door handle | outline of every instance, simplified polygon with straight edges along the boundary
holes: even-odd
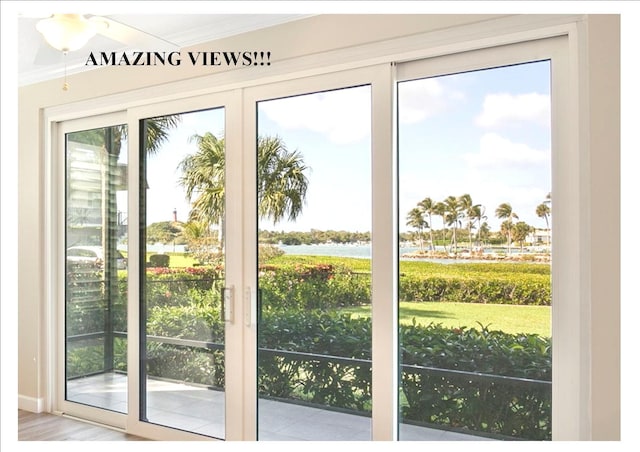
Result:
[[[234,291],[233,286],[229,287],[223,287],[221,290],[221,321],[226,322],[233,323],[234,305]]]
[[[250,327],[256,324],[257,308],[257,302],[256,291],[250,287],[246,287],[244,293],[244,316],[245,326]]]

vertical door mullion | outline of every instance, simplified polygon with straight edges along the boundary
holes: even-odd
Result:
[[[232,317],[226,322],[225,335],[225,355],[226,439],[231,441],[244,439],[245,405],[246,398],[243,378],[239,378],[248,368],[244,347],[244,289],[246,285],[243,279],[244,249],[246,242],[244,229],[249,228],[243,218],[243,204],[246,191],[243,182],[245,177],[244,168],[244,147],[242,101],[242,90],[236,90],[231,93],[228,103],[225,107],[225,140],[226,144],[225,207],[226,229],[225,256],[225,269],[226,285],[232,292]]]
[[[395,118],[395,63],[379,67],[376,71],[372,87],[372,289],[372,440],[390,441],[397,439],[397,335],[396,331],[397,317],[397,229],[397,172]]]
[[[256,100],[245,93],[242,99],[242,110],[243,138],[241,151],[243,172],[242,186],[243,190],[241,203],[243,231],[243,248],[242,276],[243,280],[241,288],[241,305],[243,333],[244,346],[242,379],[244,400],[242,402],[243,411],[242,440],[253,441],[257,439],[257,281],[257,199],[256,195],[257,179],[256,145],[257,141],[257,111]]]
[[[129,130],[128,153],[129,168],[127,181],[128,187],[129,220],[127,228],[129,252],[128,266],[129,270],[127,290],[127,318],[128,338],[127,347],[128,391],[129,408],[128,413],[128,425],[135,425],[140,418],[140,351],[139,342],[141,337],[140,332],[140,311],[139,307],[140,281],[140,262],[139,255],[140,247],[139,226],[140,204],[140,144],[141,140],[140,119],[129,109],[127,121]]]

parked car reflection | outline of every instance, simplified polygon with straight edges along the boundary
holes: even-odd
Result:
[[[103,248],[99,246],[74,246],[67,249],[67,262],[78,265],[85,265],[94,266],[100,268],[104,267],[104,257]],[[116,250],[117,268],[120,269],[127,269],[127,261],[120,251]]]

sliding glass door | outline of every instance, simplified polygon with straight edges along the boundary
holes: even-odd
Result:
[[[258,440],[369,440],[371,436],[371,100],[371,86],[360,86],[261,101],[257,103],[257,138],[258,286]]]
[[[438,73],[438,62],[399,69],[398,97],[399,221],[400,229],[399,252],[399,439],[409,440],[551,439],[551,192],[551,65],[549,60],[515,61],[519,63],[488,68],[481,64],[464,72],[419,77],[420,74]]]
[[[225,283],[225,108],[212,109],[147,118],[141,121],[140,169],[140,253],[140,420],[151,423],[218,438],[225,438],[225,325],[222,311]]]

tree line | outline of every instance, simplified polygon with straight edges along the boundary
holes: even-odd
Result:
[[[258,236],[259,242],[264,244],[305,245],[333,243],[340,244],[367,243],[371,241],[371,232],[357,232],[329,230],[324,231],[312,229],[309,231],[272,231],[260,230]]]
[[[447,247],[447,236],[449,236],[448,249],[454,253],[458,253],[459,233],[465,231],[469,246],[478,248],[487,242],[493,234],[487,221],[486,209],[484,205],[474,203],[470,194],[464,194],[460,196],[448,196],[442,201],[437,202],[427,196],[406,214],[406,225],[415,229],[420,251],[424,251],[425,243],[425,231],[429,232],[429,250],[435,250],[435,244],[439,241],[441,245]],[[528,235],[535,231],[534,227],[523,221],[516,222],[519,218],[518,214],[514,211],[510,203],[504,202],[497,207],[494,214],[497,218],[503,220],[498,237],[502,242],[506,241],[509,254],[512,244],[519,243],[521,250]],[[549,231],[549,221],[551,214],[551,193],[548,193],[545,200],[536,207],[536,215],[544,219]],[[440,239],[435,237],[434,220],[437,216],[441,218],[442,226]],[[547,245],[549,245],[549,236],[547,236]]]

